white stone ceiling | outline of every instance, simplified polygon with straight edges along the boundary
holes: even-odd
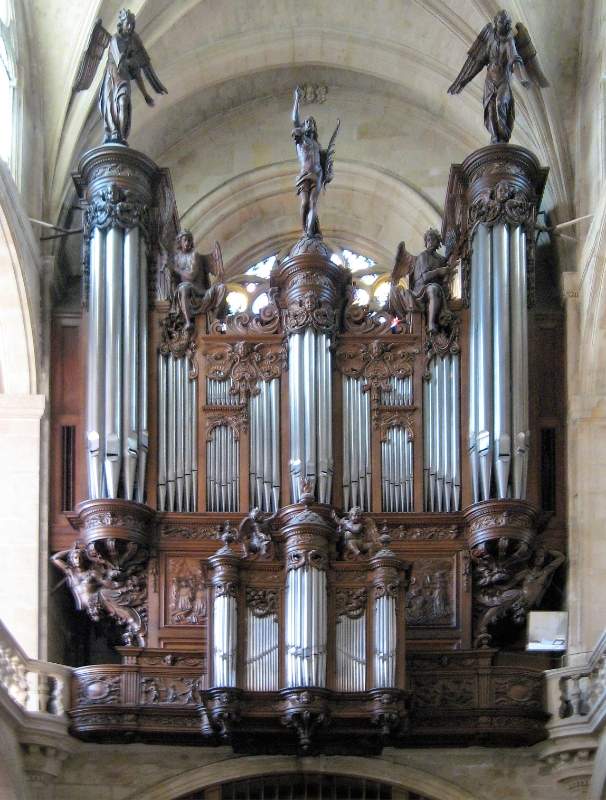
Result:
[[[482,122],[482,75],[458,97],[446,93],[478,32],[501,6],[488,0],[308,0],[137,0],[129,6],[137,15],[137,29],[169,94],[148,108],[133,84],[134,118],[129,144],[170,169],[183,224],[192,228],[202,249],[218,238],[231,273],[298,237],[298,201],[293,187],[298,165],[290,133],[294,84],[314,83],[328,86],[327,102],[302,109],[317,118],[322,143],[326,145],[338,116],[342,127],[336,144],[335,179],[319,202],[324,235],[377,259],[387,268],[400,239],[419,249],[425,227],[439,223],[450,166],[490,140]],[[102,124],[95,105],[102,67],[92,88],[71,98],[70,89],[91,24],[98,16],[113,34],[121,2],[33,0],[45,102],[47,212],[53,220],[73,198],[70,176],[84,150],[102,143]],[[572,169],[567,135],[576,125],[574,97],[582,4],[568,0],[514,0],[507,7],[516,22],[519,18],[529,29],[551,87],[541,94],[516,87],[517,121],[513,142],[531,148],[551,170],[547,203],[563,219],[570,210]]]

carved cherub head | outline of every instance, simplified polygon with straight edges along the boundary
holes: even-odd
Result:
[[[429,229],[424,236],[424,242],[426,249],[432,252],[436,250],[441,246],[442,242],[441,234],[438,230],[434,229]]]
[[[127,37],[131,36],[135,29],[135,15],[129,9],[121,9],[119,13],[117,27],[118,34],[123,37]]]
[[[104,191],[104,198],[109,204],[115,205],[122,200],[123,193],[117,183],[112,181],[106,187]]]
[[[194,247],[194,241],[192,233],[187,229],[183,229],[178,233],[177,238],[177,244],[179,249],[183,252],[190,252]]]

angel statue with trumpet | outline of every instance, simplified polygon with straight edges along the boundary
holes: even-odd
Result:
[[[483,99],[485,128],[491,133],[491,144],[508,143],[512,134],[515,117],[514,99],[511,86],[512,72],[527,90],[534,85],[540,88],[547,88],[549,84],[539,66],[529,33],[523,24],[518,22],[516,26],[516,35],[512,33],[511,17],[506,10],[501,10],[495,15],[494,24],[487,24],[478,36],[468,53],[468,58],[453,84],[448,88],[448,93],[457,94],[486,67],[487,71],[485,81]]]
[[[309,116],[301,123],[299,116],[299,106],[303,93],[298,85],[295,90],[295,98],[292,118],[295,127],[292,132],[301,166],[301,171],[297,179],[297,191],[301,196],[301,216],[303,230],[307,236],[314,237],[321,236],[317,211],[317,200],[322,189],[326,187],[333,179],[333,165],[334,145],[340,126],[339,120],[326,150],[322,149],[318,140],[317,126],[314,118]]]
[[[126,145],[131,126],[132,107],[131,98],[131,81],[135,80],[148,106],[154,106],[154,100],[148,93],[142,77],[142,71],[157,94],[167,94],[167,90],[159,80],[153,68],[148,54],[140,38],[135,31],[135,15],[129,10],[123,9],[119,12],[116,35],[112,36],[104,29],[101,19],[97,19],[92,29],[81,61],[73,88],[73,92],[81,91],[89,88],[93,80],[104,51],[108,47],[108,57],[104,75],[98,98],[99,108],[104,120],[105,132],[104,143],[113,143]]]

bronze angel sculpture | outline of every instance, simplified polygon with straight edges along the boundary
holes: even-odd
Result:
[[[299,116],[299,106],[302,95],[302,91],[298,85],[295,90],[295,98],[292,118],[295,127],[292,132],[301,166],[301,171],[297,179],[297,193],[301,195],[301,217],[303,230],[307,236],[314,237],[321,236],[317,211],[317,202],[321,189],[326,187],[333,179],[333,165],[334,145],[340,126],[339,120],[326,150],[322,149],[318,140],[317,126],[314,118],[309,116],[301,123]]]
[[[90,87],[105,49],[109,48],[105,72],[98,99],[99,107],[104,120],[105,132],[104,143],[114,143],[126,145],[131,126],[132,107],[131,98],[131,80],[135,81],[149,106],[154,106],[154,101],[147,91],[142,76],[142,71],[157,94],[167,94],[167,90],[159,80],[153,68],[148,54],[140,38],[135,32],[135,16],[131,11],[123,9],[119,12],[116,35],[112,36],[104,29],[101,19],[97,19],[92,29],[81,61],[73,88],[73,92],[82,91]]]
[[[529,89],[534,85],[540,88],[547,88],[549,84],[540,68],[530,36],[525,26],[518,22],[516,26],[517,32],[513,35],[511,19],[507,11],[501,9],[494,18],[494,26],[488,23],[478,36],[468,53],[468,57],[462,69],[454,82],[448,89],[448,93],[457,94],[485,67],[487,68],[483,99],[485,126],[491,135],[491,144],[508,143],[512,134],[515,117],[514,99],[511,86],[512,72],[517,77],[525,88]]]

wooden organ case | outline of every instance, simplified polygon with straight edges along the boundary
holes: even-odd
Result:
[[[54,562],[67,576],[78,607],[96,622],[109,620],[123,640],[115,663],[78,666],[73,685],[72,731],[81,738],[98,741],[230,742],[237,751],[378,753],[384,745],[528,744],[543,739],[542,662],[510,646],[513,629],[543,599],[562,550],[562,477],[552,464],[563,463],[562,403],[554,381],[563,368],[561,320],[532,312],[534,222],[547,174],[529,152],[513,146],[486,147],[452,169],[442,236],[457,243],[450,261],[461,277],[461,298],[444,300],[434,331],[421,310],[398,319],[353,304],[352,274],[333,260],[321,237],[303,236],[272,272],[270,302],[261,312],[181,319],[167,262],[179,229],[169,175],[135,150],[107,145],[85,154],[75,180],[86,211],[84,313],[56,314],[53,322],[52,457],[58,479],[51,486],[51,543]]]

